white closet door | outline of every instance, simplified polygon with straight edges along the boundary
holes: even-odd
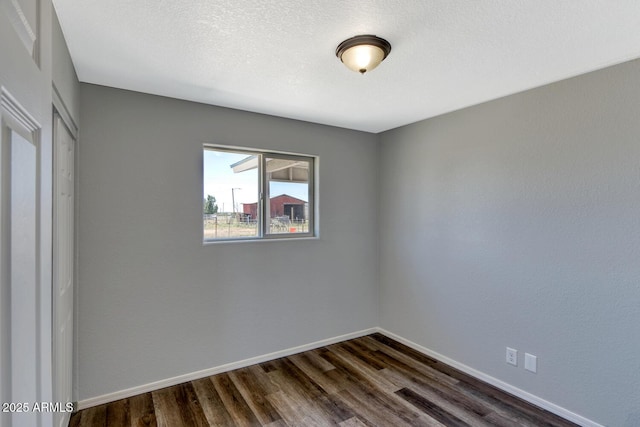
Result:
[[[54,186],[54,291],[53,296],[54,310],[54,398],[56,402],[64,404],[71,402],[72,382],[73,324],[74,234],[74,165],[75,141],[60,117],[56,113],[54,121],[54,171],[55,175]],[[67,426],[69,419],[69,412],[55,412],[55,427]]]

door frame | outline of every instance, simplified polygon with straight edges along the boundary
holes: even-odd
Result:
[[[0,306],[2,315],[0,317],[0,375],[11,380],[4,380],[0,386],[0,401],[11,401],[12,383],[15,374],[12,359],[12,311],[19,307],[13,307],[11,291],[12,286],[11,267],[12,262],[11,237],[11,208],[12,190],[11,186],[12,172],[11,156],[13,133],[17,134],[35,147],[36,162],[35,169],[35,257],[34,300],[30,302],[35,306],[35,330],[24,332],[34,334],[36,359],[35,371],[35,384],[33,384],[33,396],[40,402],[47,395],[43,388],[43,376],[42,357],[48,347],[48,332],[42,329],[43,320],[42,304],[47,298],[43,293],[41,270],[42,266],[42,252],[46,244],[42,235],[42,156],[41,125],[5,87],[0,87]],[[1,413],[0,418],[0,425],[10,425],[14,414]],[[30,420],[41,426],[42,414],[33,414]]]

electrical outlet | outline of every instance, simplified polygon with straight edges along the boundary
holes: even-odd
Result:
[[[537,356],[527,353],[525,353],[525,369],[533,373],[537,373]]]
[[[517,366],[517,350],[512,348],[507,347],[506,350],[506,362],[512,365]]]

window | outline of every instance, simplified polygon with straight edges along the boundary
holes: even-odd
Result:
[[[203,238],[205,242],[232,240],[307,237],[314,236],[314,157],[211,146],[204,146],[203,159]]]

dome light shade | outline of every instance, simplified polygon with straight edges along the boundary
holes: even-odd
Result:
[[[375,68],[387,57],[391,50],[391,46],[389,42],[383,39],[373,35],[359,35],[346,40],[339,44],[336,50],[336,55],[349,69],[363,74]]]

